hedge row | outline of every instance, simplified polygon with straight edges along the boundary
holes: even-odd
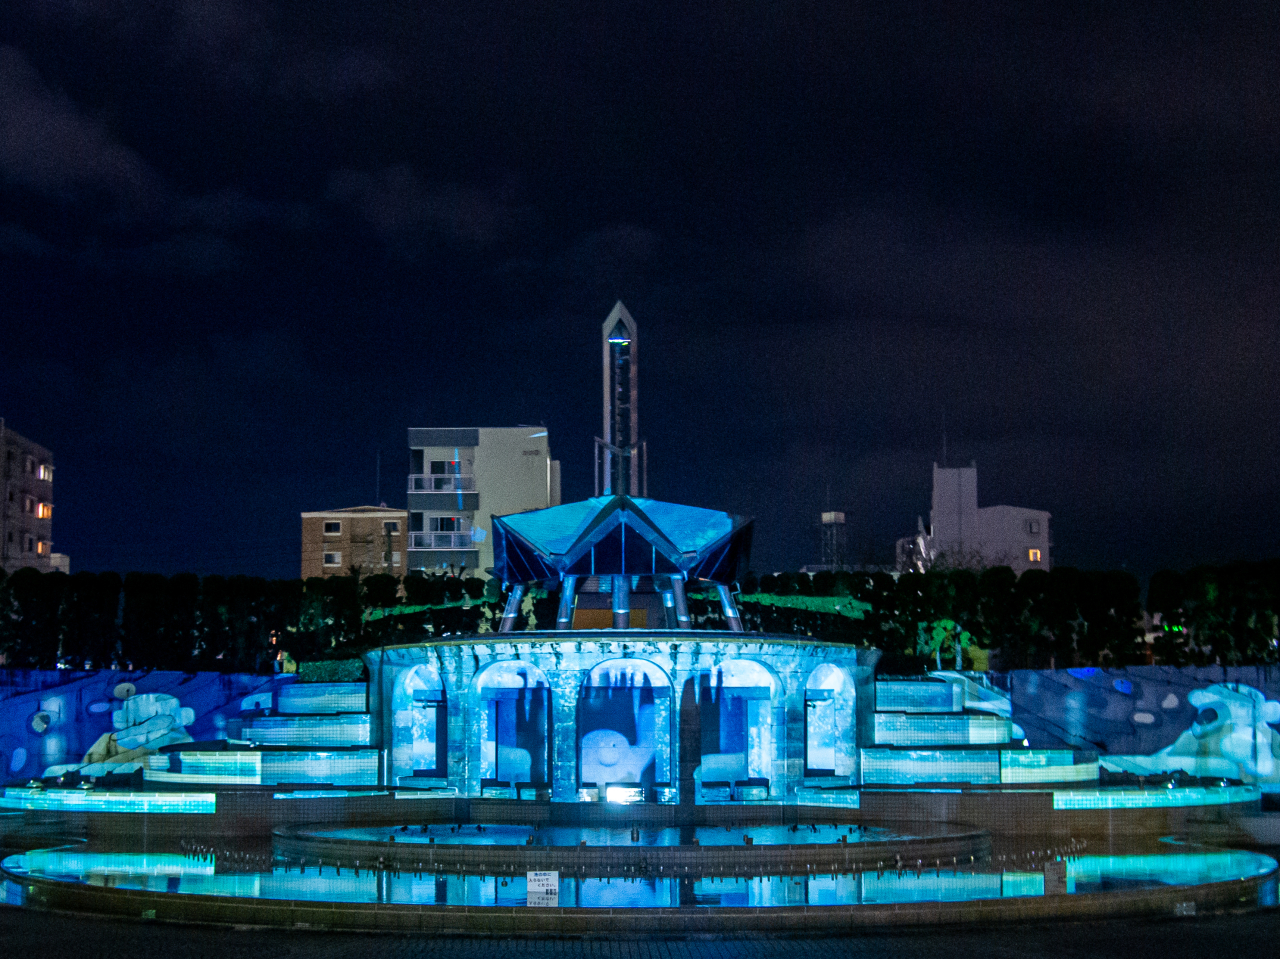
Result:
[[[968,664],[990,655],[993,669],[1158,663],[1174,665],[1259,664],[1280,662],[1280,560],[1156,574],[1143,610],[1138,581],[1128,573],[1060,568],[1015,576],[1008,568],[933,571],[895,576],[884,573],[792,573],[743,578],[738,599],[745,627],[751,631],[804,635],[881,649],[883,672],[914,672],[932,665]],[[374,646],[493,631],[502,613],[503,599],[496,582],[440,576],[315,578],[306,581],[214,576],[95,573],[61,574],[21,570],[0,581],[0,665],[22,668],[109,667],[266,672],[284,652],[297,662],[346,659]],[[517,629],[553,629],[559,596],[536,588],[524,598]],[[725,628],[716,595],[690,590],[689,604],[696,628]]]

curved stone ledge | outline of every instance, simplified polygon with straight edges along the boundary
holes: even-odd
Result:
[[[293,863],[356,865],[400,871],[478,871],[499,875],[513,875],[532,870],[556,870],[602,876],[674,874],[693,876],[741,876],[819,872],[853,872],[896,865],[929,867],[987,861],[992,848],[988,834],[975,831],[877,841],[817,844],[706,846],[552,846],[436,844],[361,841],[314,835],[307,827],[289,827],[277,831],[272,844]]]
[[[1274,902],[1276,871],[1261,876],[1194,886],[1168,887],[1112,892],[944,902],[753,908],[710,907],[623,909],[433,906],[275,901],[104,888],[5,874],[26,889],[28,907],[158,921],[317,930],[385,932],[484,937],[555,937],[634,936],[676,938],[687,936],[774,937],[848,934],[881,928],[1036,922],[1135,917],[1167,917],[1250,910]]]

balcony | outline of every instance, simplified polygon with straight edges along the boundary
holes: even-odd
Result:
[[[410,533],[409,548],[414,549],[443,550],[468,550],[477,548],[473,542],[469,531],[463,532],[424,532]]]
[[[408,492],[475,492],[475,482],[474,475],[452,474],[411,474],[408,478]]]

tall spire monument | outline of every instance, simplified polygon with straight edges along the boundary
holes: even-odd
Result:
[[[631,496],[647,496],[647,447],[639,440],[638,417],[638,340],[636,323],[622,302],[618,301],[604,322],[602,329],[603,390],[602,435],[596,438],[596,495],[625,493]]]

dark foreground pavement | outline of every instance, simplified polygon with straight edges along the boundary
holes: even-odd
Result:
[[[381,959],[476,959],[505,955],[522,959],[801,959],[844,959],[855,956],[882,959],[1003,959],[1007,957],[1119,957],[1123,959],[1274,959],[1280,934],[1280,911],[1200,919],[1049,924],[1030,928],[1001,926],[985,929],[873,934],[837,939],[662,941],[467,940],[395,935],[372,935],[194,927],[37,913],[10,907],[0,907],[0,957],[79,959],[333,959],[376,955]]]

